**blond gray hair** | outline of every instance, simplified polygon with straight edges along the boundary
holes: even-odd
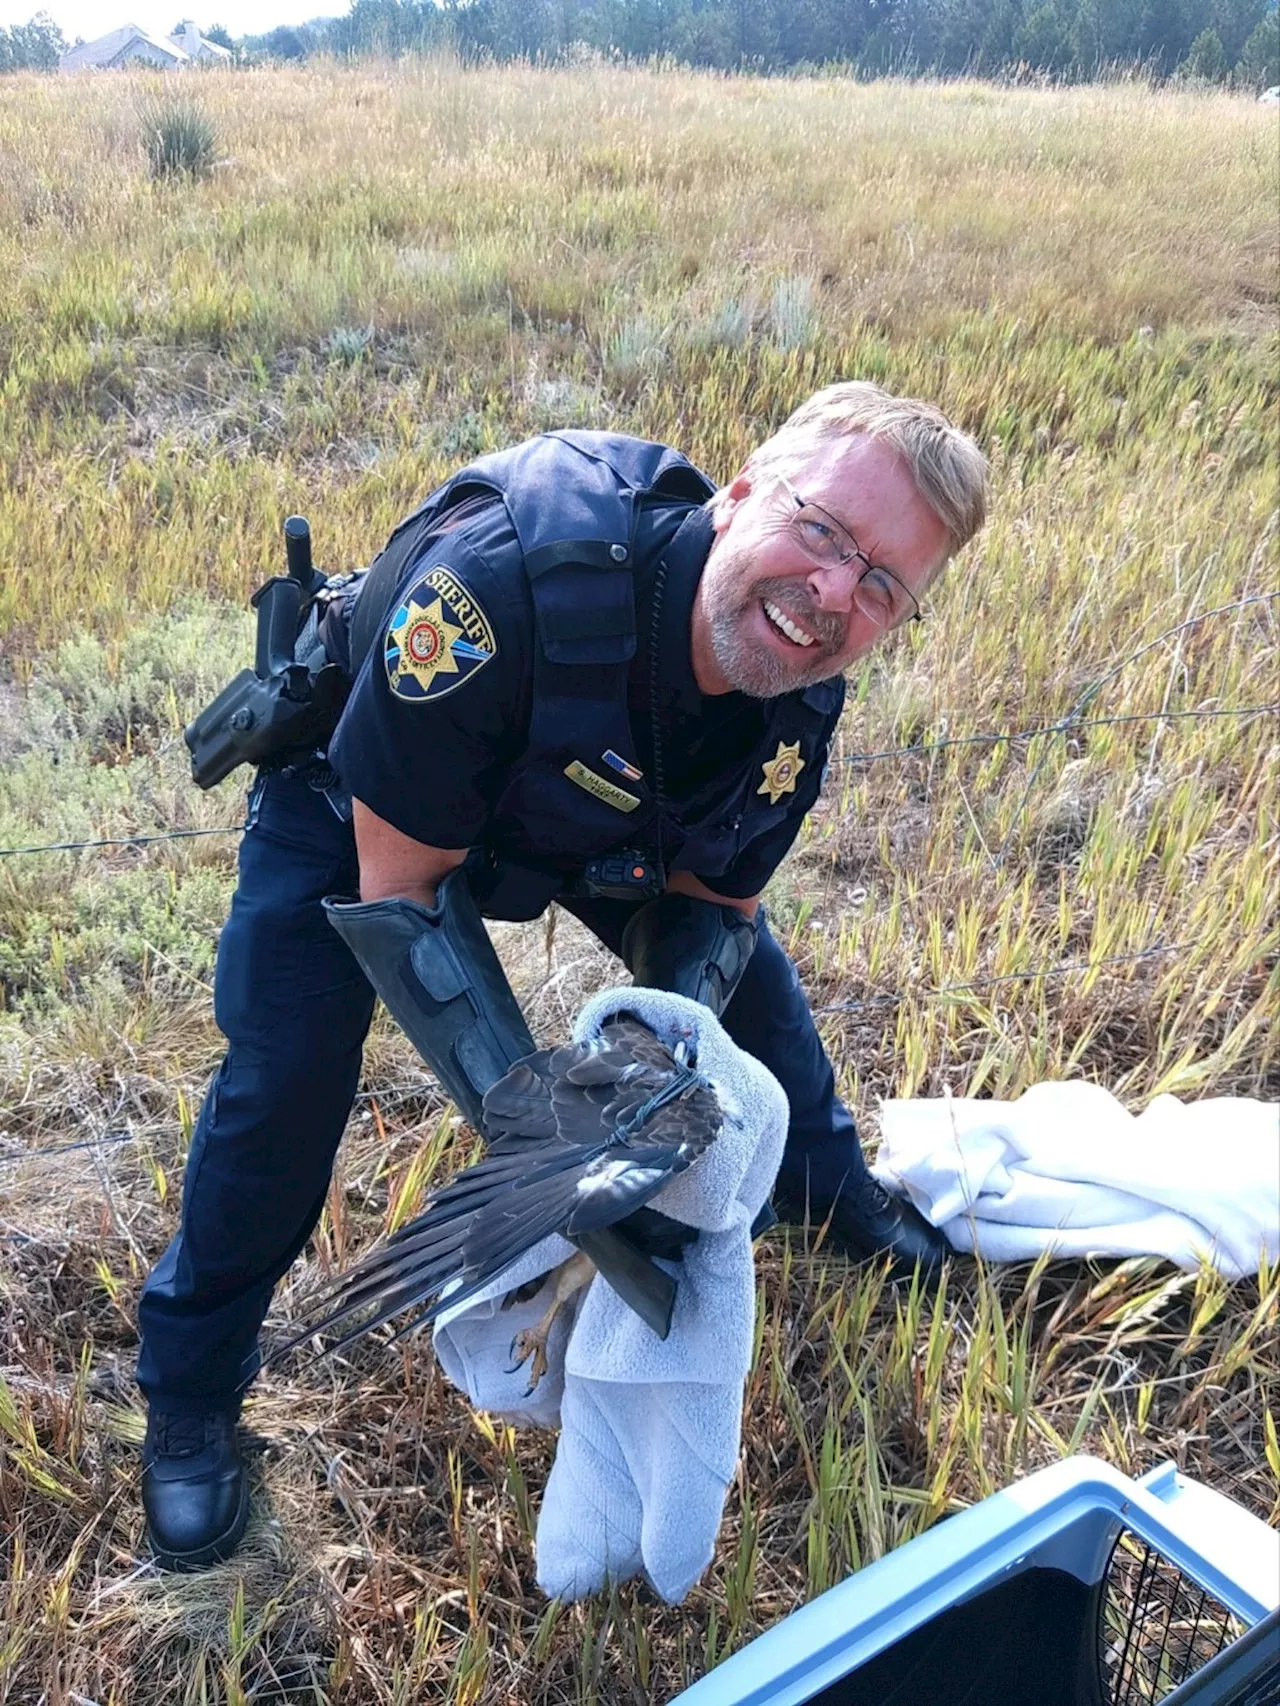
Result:
[[[952,425],[939,409],[925,401],[896,397],[871,382],[847,381],[824,387],[796,409],[777,431],[748,455],[746,467],[755,474],[783,471],[817,444],[843,436],[863,435],[881,440],[902,456],[924,501],[945,527],[949,537],[948,557],[961,549],[981,528],[986,518],[988,491],[988,462],[974,440]],[[721,495],[717,493],[707,506],[714,509]]]

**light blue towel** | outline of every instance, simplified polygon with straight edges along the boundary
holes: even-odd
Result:
[[[668,1603],[682,1600],[711,1560],[725,1496],[738,1460],[743,1389],[749,1366],[754,1323],[755,1281],[750,1226],[769,1195],[781,1160],[788,1122],[787,1097],[767,1069],[735,1046],[709,1010],[683,997],[623,986],[594,997],[578,1016],[574,1038],[593,1036],[616,1011],[633,1011],[670,1044],[689,1041],[700,1070],[712,1081],[724,1114],[723,1131],[701,1158],[653,1199],[652,1207],[701,1230],[697,1241],[671,1270],[680,1277],[671,1332],[661,1341],[598,1276],[579,1299],[575,1314],[558,1318],[549,1343],[551,1367],[532,1399],[526,1399],[527,1372],[507,1373],[511,1337],[545,1311],[546,1295],[504,1312],[499,1306],[507,1291],[568,1258],[573,1248],[557,1236],[544,1241],[481,1296],[436,1322],[435,1345],[442,1368],[476,1406],[520,1423],[561,1426],[561,1436],[538,1522],[537,1579],[546,1595],[571,1601],[642,1572]]]

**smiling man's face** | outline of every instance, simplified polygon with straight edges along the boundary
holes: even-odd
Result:
[[[767,699],[837,675],[887,633],[857,606],[853,593],[867,565],[857,558],[828,567],[808,555],[791,523],[797,507],[778,474],[743,469],[717,506],[714,539],[694,601],[691,637],[695,679],[704,695],[734,690]],[[845,526],[869,561],[888,569],[918,599],[948,552],[948,531],[918,492],[907,465],[895,450],[873,437],[847,436],[821,443],[787,463],[784,473],[806,503],[817,505]]]

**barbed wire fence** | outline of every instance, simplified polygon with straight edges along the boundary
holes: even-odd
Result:
[[[1280,701],[1240,706],[1151,711],[1087,718],[1081,714],[1123,670],[1167,641],[1211,618],[1280,599],[1280,588],[1206,610],[1163,631],[1094,680],[1066,714],[1053,722],[1014,730],[983,730],[875,751],[845,754],[838,762],[863,765],[922,756],[954,748],[1024,742],[1070,735],[1085,729],[1143,723],[1280,716]],[[997,986],[1071,976],[1191,951],[1203,938],[1185,942],[1149,944],[1133,951],[1100,958],[1032,968],[962,982],[878,993],[859,1000],[821,1004],[813,1008],[815,1016],[858,1012],[898,1004],[913,999],[940,1000]],[[0,859],[116,848],[142,848],[168,842],[243,833],[244,823],[69,840],[0,849]],[[44,1147],[0,1157],[0,1165],[131,1141],[134,1133],[122,1131],[72,1143]],[[1048,759],[1047,751],[1036,763],[993,864],[998,869],[1028,805],[1035,784]],[[385,1102],[421,1096],[426,1088],[423,1080],[359,1091],[356,1102]],[[1252,945],[1261,948],[1268,939],[1264,934]]]
[[[919,756],[955,747],[1019,742],[1045,736],[1073,733],[1079,729],[1156,721],[1217,719],[1229,717],[1280,716],[1280,701],[1244,706],[1131,713],[1108,717],[1059,722],[1009,731],[982,731],[931,741],[921,741],[875,752],[847,754],[835,762],[863,765],[898,758]],[[192,838],[241,834],[246,826],[241,824],[179,829],[0,848],[0,859],[42,854],[99,850],[111,847],[133,848]],[[1017,816],[1025,809],[1025,798]]]
[[[200,828],[178,829],[82,840],[75,840],[0,849],[0,858],[5,858],[62,852],[74,852],[115,847],[141,847],[159,843],[199,837],[241,834],[245,826],[239,824]]]
[[[1081,714],[1103,689],[1126,668],[1168,640],[1216,616],[1280,599],[1280,588],[1202,611],[1161,632],[1094,680],[1065,716],[1051,723],[1015,730],[990,730],[910,744],[875,752],[846,754],[840,762],[862,764],[923,755],[961,746],[1008,743],[1069,734],[1084,728],[1114,726],[1149,721],[1198,720],[1280,714],[1280,701],[1244,706],[1151,711],[1085,719]],[[115,847],[141,847],[169,841],[242,833],[244,824],[179,829],[0,848],[0,859],[58,852],[74,852]],[[1027,801],[1045,761],[1042,757],[1027,783],[1022,800],[997,858],[998,863],[1027,805]]]
[[[1081,725],[1082,714],[1105,687],[1130,665],[1168,641],[1212,618],[1258,604],[1270,602],[1280,597],[1280,589],[1268,593],[1251,595],[1198,613],[1166,629],[1123,659],[1088,686],[1072,708],[1055,728],[1056,732],[1065,733]],[[994,859],[995,868],[999,868],[1046,760],[1043,755],[1026,783],[1021,802],[1003,842]]]
[[[1212,618],[1255,605],[1273,602],[1280,598],[1279,588],[1202,611],[1161,632],[1094,680],[1062,719],[1018,730],[990,730],[910,744],[877,752],[848,754],[840,761],[852,764],[864,764],[926,754],[962,746],[1014,742],[1073,733],[1077,729],[1120,725],[1146,721],[1192,720],[1280,714],[1280,701],[1247,706],[1152,711],[1086,719],[1081,715],[1105,687],[1131,665],[1168,640]],[[64,841],[0,849],[0,859],[49,853],[94,850],[115,846],[140,847],[169,841],[241,833],[244,823]],[[997,859],[998,863],[1026,807],[1032,789],[1046,760],[1041,758],[1026,785],[1023,798]]]

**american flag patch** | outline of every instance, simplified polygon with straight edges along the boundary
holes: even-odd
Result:
[[[610,749],[605,751],[602,755],[602,760],[614,770],[631,781],[640,781],[643,777],[643,772]]]

